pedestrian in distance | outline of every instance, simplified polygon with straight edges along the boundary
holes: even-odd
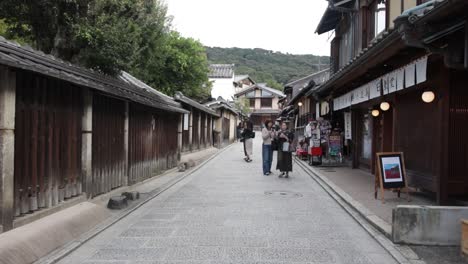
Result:
[[[236,140],[239,141],[241,141],[239,140],[243,137],[241,135],[243,127],[243,123],[241,122],[239,122],[238,126],[236,128]]]
[[[292,154],[293,148],[292,143],[294,139],[294,133],[288,130],[287,124],[284,121],[281,125],[281,129],[277,133],[277,137],[279,144],[278,150],[277,165],[277,169],[282,173],[278,176],[281,178],[283,177],[288,178],[289,176],[289,172],[292,172]]]
[[[253,126],[252,122],[248,121],[247,120],[244,124],[244,128],[242,133],[242,137],[241,141],[243,142],[245,158],[243,159],[247,162],[252,162],[251,158],[253,153],[253,138],[255,137],[255,133],[253,130]]]
[[[271,171],[272,159],[273,157],[272,142],[275,137],[275,132],[273,128],[273,124],[271,120],[267,120],[264,125],[265,125],[263,129],[262,130],[262,137],[263,141],[262,148],[263,170],[263,175],[268,176],[272,173]]]

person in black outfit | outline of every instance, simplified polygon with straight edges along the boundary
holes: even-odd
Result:
[[[253,153],[253,138],[255,137],[255,133],[253,130],[253,123],[249,121],[248,121],[244,123],[244,129],[242,133],[242,141],[243,143],[245,156],[244,160],[247,162],[251,162],[252,161],[251,157]]]
[[[283,177],[288,178],[289,176],[289,172],[292,172],[292,143],[294,139],[294,133],[290,132],[287,128],[287,124],[283,122],[281,126],[281,130],[277,134],[277,139],[279,144],[278,148],[277,169],[282,173],[278,176],[281,178]],[[287,142],[287,147],[286,145]]]

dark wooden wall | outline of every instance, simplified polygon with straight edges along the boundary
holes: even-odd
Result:
[[[198,130],[199,126],[200,128],[199,124],[200,112],[194,109],[192,112],[193,118],[193,125],[192,127],[193,131],[192,146],[192,150],[198,150],[200,147],[200,134]]]
[[[212,133],[213,121],[213,117],[209,116],[208,115],[207,128],[207,137],[206,142],[207,140],[207,145],[208,147],[213,146],[213,137]]]
[[[67,83],[21,71],[17,71],[16,109],[15,124],[15,171],[14,175],[15,185],[15,206],[17,216],[43,208],[54,206],[66,199],[81,194],[81,143],[82,97],[81,90]]]
[[[437,128],[439,125],[437,116],[439,110],[432,104],[424,103],[421,99],[421,89],[415,89],[410,92],[405,94],[399,95],[396,100],[395,129],[395,150],[404,152],[407,171],[408,173],[410,186],[420,187],[433,192],[437,192],[436,181],[436,170],[433,164],[440,164],[440,157],[435,148],[436,142],[441,140],[438,137]]]
[[[222,123],[223,121],[223,128],[222,126],[223,132],[223,139],[225,142],[229,141],[230,135],[230,119],[224,117]]]
[[[200,142],[200,146],[201,148],[205,148],[206,146],[206,137],[205,133],[206,123],[205,125],[206,118],[206,114],[203,112],[200,113],[201,117],[201,129]]]
[[[130,107],[129,124],[129,183],[131,184],[142,181],[170,168],[177,166],[177,131],[179,119],[179,115],[132,104]]]
[[[124,142],[125,140],[124,130],[125,118],[125,104],[123,101],[107,97],[94,92],[93,101],[93,115],[92,152],[92,186],[91,195],[96,196],[107,192],[123,185],[123,178],[126,177],[125,150]]]
[[[468,85],[468,77],[466,72],[458,71],[452,71],[451,76],[452,79],[451,84],[450,97],[449,140],[448,138],[449,148],[448,170],[447,189],[448,195],[457,196],[463,195],[468,197]]]

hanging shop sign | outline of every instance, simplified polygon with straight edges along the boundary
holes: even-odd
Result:
[[[355,89],[348,93],[334,99],[333,110],[337,111],[360,103],[405,89],[409,88],[415,85],[427,81],[427,65],[428,57],[425,56],[403,67],[382,76],[360,87]]]
[[[351,112],[345,112],[344,115],[344,125],[345,139],[347,139],[351,140],[352,138],[352,129],[351,116]]]

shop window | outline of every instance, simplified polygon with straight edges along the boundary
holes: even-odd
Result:
[[[262,98],[261,101],[261,107],[264,108],[272,108],[272,99],[270,98]]]
[[[255,99],[251,98],[253,99],[249,99],[249,102],[250,108],[255,108]]]

